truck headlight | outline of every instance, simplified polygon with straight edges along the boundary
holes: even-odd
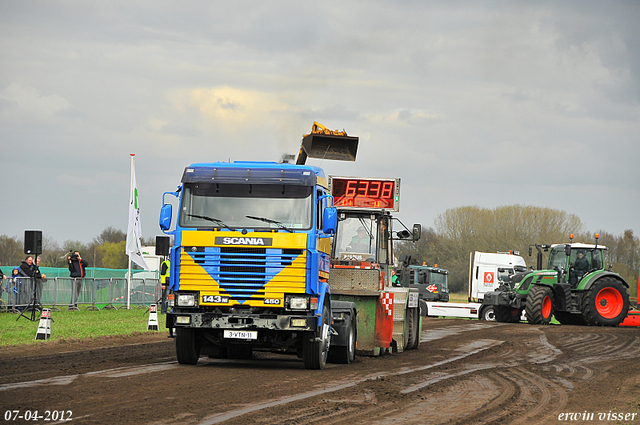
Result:
[[[179,307],[195,307],[196,303],[196,301],[195,294],[179,294],[176,299],[176,306]]]
[[[288,299],[288,303],[289,309],[294,310],[307,310],[308,308],[308,298],[306,297],[291,297]]]

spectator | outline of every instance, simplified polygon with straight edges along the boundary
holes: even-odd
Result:
[[[81,257],[79,251],[74,251],[68,258],[70,277],[74,278],[72,282],[72,293],[71,304],[68,310],[78,310],[77,304],[81,293],[82,283],[83,279],[86,275],[86,269],[88,266],[88,262]]]
[[[34,269],[34,279],[36,287],[36,299],[38,304],[41,304],[41,299],[43,286],[43,282],[46,281],[46,275],[40,273],[39,266],[41,259],[37,257],[36,262]]]
[[[161,267],[161,271],[160,276],[162,291],[161,310],[161,314],[167,314],[167,296],[169,288],[170,282],[170,261],[171,260],[167,259],[162,262]]]
[[[16,306],[20,303],[18,298],[20,291],[21,284],[20,269],[19,267],[15,267],[12,271],[12,274],[10,280],[10,284],[7,288],[8,296],[8,304],[12,306],[12,310],[16,312]]]
[[[0,300],[1,298],[4,290],[3,287],[4,280],[5,282],[7,278],[1,269],[0,270]],[[0,265],[1,267],[1,262]]]
[[[27,256],[25,260],[22,260],[21,264],[19,267],[19,272],[20,276],[24,277],[29,279],[20,279],[19,291],[18,296],[18,305],[29,305],[31,298],[31,294],[33,287],[34,283],[35,265],[32,256]]]

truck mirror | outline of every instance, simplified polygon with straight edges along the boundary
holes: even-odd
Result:
[[[165,232],[170,230],[172,217],[172,204],[166,204],[162,206],[160,213],[159,222],[161,230]]]
[[[331,234],[335,233],[337,226],[337,211],[335,207],[326,207],[323,213],[323,232],[327,234]]]
[[[571,254],[571,245],[567,244],[566,244],[564,248],[565,253],[568,258]]]
[[[408,232],[410,231],[404,230],[397,232],[397,234],[398,238],[403,239],[408,239],[410,236],[411,238],[411,233]]]
[[[528,251],[528,255],[531,256],[532,256],[532,248],[533,247],[529,246]]]
[[[414,224],[413,227],[413,241],[418,241],[421,237],[421,225],[419,224]]]

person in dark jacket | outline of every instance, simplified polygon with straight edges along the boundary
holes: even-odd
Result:
[[[24,277],[29,279],[21,279],[20,281],[18,297],[18,305],[28,305],[31,299],[31,294],[33,287],[34,282],[35,266],[32,256],[27,256],[21,263],[19,267],[19,272],[20,276]]]
[[[88,262],[81,257],[79,251],[74,251],[68,258],[70,277],[74,278],[72,281],[72,293],[71,304],[68,310],[78,310],[77,304],[81,291],[83,278],[86,276],[86,269],[88,266]]]
[[[3,289],[2,288],[4,282],[7,278],[6,276],[0,268],[0,297],[1,297]],[[1,262],[0,265],[1,267]]]
[[[46,275],[41,273],[39,267],[41,259],[38,257],[34,265],[34,283],[36,286],[36,299],[38,304],[41,304],[42,291],[43,287],[43,282],[46,281]]]
[[[588,260],[585,256],[583,251],[578,251],[576,260],[573,266],[573,270],[571,270],[570,278],[570,282],[572,286],[576,286],[579,281],[584,275],[584,274],[588,272],[590,266]]]

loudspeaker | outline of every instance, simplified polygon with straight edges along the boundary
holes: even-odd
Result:
[[[24,240],[24,254],[42,254],[42,231],[38,230],[26,230]]]
[[[170,249],[169,245],[170,241],[170,237],[168,236],[156,236],[156,246],[155,255],[160,256],[169,256]]]

